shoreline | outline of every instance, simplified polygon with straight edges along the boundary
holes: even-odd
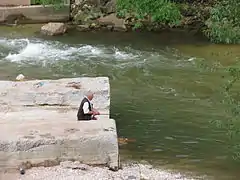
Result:
[[[88,0],[80,3],[72,2],[71,1],[70,5],[66,5],[63,9],[59,10],[54,10],[54,6],[50,5],[43,7],[41,5],[19,6],[9,7],[11,11],[3,16],[0,24],[3,26],[18,27],[24,25],[32,25],[33,26],[37,24],[42,25],[49,23],[54,22],[64,23],[69,31],[74,30],[81,32],[122,32],[126,33],[129,32],[133,33],[137,32],[149,32],[156,33],[176,31],[183,31],[188,32],[192,34],[200,34],[203,36],[205,36],[202,30],[205,28],[204,20],[197,16],[196,17],[196,13],[200,13],[206,20],[209,14],[209,4],[198,4],[179,3],[178,8],[182,15],[182,17],[179,23],[174,25],[161,23],[156,23],[149,19],[137,19],[132,13],[120,17],[116,8],[115,1],[107,0],[107,4],[92,4]],[[15,14],[15,9],[11,9],[12,8],[17,8],[20,13]],[[141,21],[142,26],[135,26]],[[43,14],[42,10],[44,7],[45,9]],[[49,27],[49,30],[52,30],[52,27]],[[40,27],[37,31],[41,31]],[[199,8],[194,7],[198,6]],[[2,12],[5,13],[5,10]],[[49,7],[51,11],[48,9]]]
[[[206,44],[211,44],[211,42],[200,32],[195,29],[180,28],[164,29],[160,30],[162,31],[151,31],[139,30],[123,32],[117,31],[94,30],[90,31],[78,31],[76,27],[78,25],[73,25],[70,23],[66,24],[68,29],[66,33],[62,35],[54,36],[48,36],[41,34],[41,28],[44,24],[40,23],[38,24],[25,24],[13,26],[4,25],[0,26],[0,31],[1,37],[6,38],[31,38],[50,39],[63,38],[66,36],[70,36],[68,37],[79,35],[91,34],[95,36],[99,34],[105,35],[110,37],[114,36],[114,34],[118,35],[119,34],[127,37],[132,36],[138,36],[142,34],[148,34],[153,36],[157,36],[160,38],[167,39],[164,37],[171,35],[171,40],[176,39],[177,41],[181,38],[181,42],[189,42],[196,41],[193,39],[197,39],[200,42]]]
[[[107,167],[95,166],[86,165],[81,163],[77,161],[74,162],[70,161],[65,161],[60,163],[60,165],[49,167],[34,167],[30,169],[26,170],[25,175],[20,175],[20,172],[7,172],[3,173],[1,177],[5,179],[13,180],[13,178],[17,178],[23,180],[38,180],[42,179],[47,180],[65,180],[69,179],[100,180],[98,179],[105,180],[111,179],[116,180],[123,180],[127,179],[138,180],[156,180],[160,179],[173,180],[179,179],[180,180],[193,180],[201,178],[204,179],[204,175],[201,177],[190,174],[169,170],[162,168],[156,168],[149,164],[141,163],[129,162],[125,162],[122,167],[123,168],[116,171],[110,171]]]

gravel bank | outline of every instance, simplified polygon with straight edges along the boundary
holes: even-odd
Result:
[[[34,168],[27,170],[26,174],[19,177],[19,180],[195,180],[200,178],[187,177],[180,173],[175,173],[168,171],[164,170],[154,169],[151,165],[137,164],[130,164],[124,165],[122,169],[116,172],[111,171],[104,167],[94,167],[82,164],[78,162],[62,162],[59,166],[51,167],[40,167]],[[204,179],[203,177],[199,179]]]

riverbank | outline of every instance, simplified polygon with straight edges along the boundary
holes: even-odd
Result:
[[[11,25],[31,23],[47,23],[53,21],[67,22],[72,25],[70,27],[84,32],[89,31],[118,31],[122,32],[133,31],[141,31],[160,32],[173,29],[190,30],[195,33],[201,33],[205,36],[212,42],[218,43],[237,44],[239,43],[239,26],[237,18],[231,18],[237,16],[238,16],[238,9],[234,9],[239,3],[233,1],[229,2],[228,10],[224,9],[226,1],[220,3],[214,0],[198,1],[200,0],[180,1],[160,1],[156,2],[147,0],[141,1],[139,0],[131,2],[130,0],[102,0],[98,1],[86,0],[71,0],[64,3],[56,2],[52,5],[47,5],[43,7],[41,5],[37,5],[12,7],[0,7],[0,23]],[[225,19],[223,19],[221,10],[227,14]],[[44,4],[47,2],[41,1],[36,4]],[[236,12],[236,15],[232,16],[230,12]]]
[[[105,30],[110,31],[151,31],[158,32],[163,30],[178,29],[182,29],[200,31],[204,28],[205,22],[209,17],[210,13],[210,9],[213,4],[208,2],[202,3],[197,2],[194,1],[190,3],[185,2],[183,3],[176,3],[176,8],[180,13],[178,19],[176,23],[168,21],[169,23],[164,21],[158,22],[153,21],[152,17],[148,15],[145,17],[136,16],[135,12],[128,11],[127,6],[130,4],[125,4],[120,7],[120,4],[128,2],[114,0],[100,1],[97,3],[93,3],[89,0],[81,1],[77,1],[71,0],[71,14],[70,16],[73,22],[76,26],[79,31]],[[168,16],[173,15],[178,12],[174,12]],[[164,18],[172,18],[170,17],[161,17]],[[174,9],[170,9],[173,11]]]
[[[53,21],[53,22],[57,21],[68,22],[69,27],[77,29],[79,31],[119,31],[123,32],[130,31],[148,31],[155,32],[178,29],[193,30],[196,32],[201,32],[205,26],[205,22],[209,17],[210,13],[210,9],[213,4],[208,2],[200,3],[197,0],[190,3],[184,2],[185,3],[168,4],[177,12],[174,12],[167,17],[162,17],[163,21],[156,21],[149,15],[142,17],[138,16],[134,13],[123,7],[120,8],[121,0],[110,0],[95,2],[88,0],[81,1],[75,0],[71,0],[70,5],[66,5],[57,9],[50,5],[43,7],[40,5],[23,6],[5,7],[0,7],[1,16],[0,17],[0,23],[8,25],[14,25],[33,23],[44,23]],[[176,13],[178,17],[175,17],[174,13]],[[176,18],[172,22],[171,18]]]
[[[187,180],[206,179],[206,177],[197,177],[193,175],[187,175],[183,173],[175,172],[169,170],[163,169],[154,168],[154,167],[148,164],[131,163],[127,163],[123,165],[122,169],[115,172],[103,167],[95,167],[83,164],[78,162],[64,161],[60,165],[51,167],[37,167],[27,170],[23,176],[18,173],[8,173],[2,174],[2,179],[17,180],[15,179],[24,180],[68,180],[72,179],[85,180],[110,180],[108,179],[117,180],[174,180],[178,179],[179,180]]]

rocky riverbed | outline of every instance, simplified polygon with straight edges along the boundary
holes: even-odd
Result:
[[[24,175],[18,175],[17,179],[20,180],[76,180],[74,179],[81,180],[111,180],[109,179],[116,180],[177,180],[175,179],[182,180],[187,180],[204,179],[206,178],[193,177],[187,176],[183,174],[169,171],[167,170],[154,169],[151,165],[147,164],[128,163],[124,165],[120,170],[115,172],[111,171],[104,167],[95,167],[82,164],[78,162],[64,161],[60,165],[52,167],[38,167],[27,170]],[[3,176],[6,178],[8,176]]]

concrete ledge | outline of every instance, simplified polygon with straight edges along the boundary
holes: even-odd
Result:
[[[62,8],[58,10],[54,9],[54,7],[50,5],[44,7],[40,5],[34,5],[30,6],[26,6],[6,7],[0,7],[0,23],[5,23],[12,24],[17,23],[21,24],[30,23],[38,23],[57,22],[61,22],[68,21],[70,17],[70,5],[66,5]]]
[[[109,119],[110,93],[109,79],[106,77],[99,77],[95,78],[83,77],[81,78],[75,78],[52,80],[35,80],[18,82],[10,81],[0,81],[0,161],[0,169],[16,168],[22,163],[28,161],[34,164],[53,159],[64,160],[78,160],[85,164],[100,165],[106,165],[111,168],[118,168],[118,142],[117,138],[116,125],[114,119]],[[77,121],[77,110],[85,92],[91,90],[95,95],[93,101],[94,107],[98,109],[103,115],[99,116],[97,121]],[[78,86],[68,86],[74,85],[72,83]]]
[[[30,5],[31,4],[31,0],[1,0],[0,2],[0,6],[4,6],[15,5],[15,6],[18,5]]]
[[[25,116],[20,112],[25,111],[27,117],[28,113],[32,118],[36,118],[34,112],[44,116],[41,111],[47,110],[51,110],[50,112],[51,114],[53,109],[58,110],[65,109],[65,114],[69,111],[75,111],[79,106],[82,99],[87,91],[91,90],[95,95],[93,102],[95,108],[102,112],[106,115],[109,115],[110,99],[110,90],[109,79],[106,77],[98,77],[94,78],[86,77],[80,78],[74,78],[54,80],[36,80],[19,82],[9,81],[0,81],[0,120],[11,116],[14,112],[17,118],[17,112],[19,116]],[[73,82],[79,85],[81,89],[77,89],[72,87],[66,87]],[[54,118],[54,116],[47,116],[46,119]],[[35,107],[36,109],[31,109]]]
[[[0,121],[0,169],[15,168],[24,162],[29,161],[33,164],[39,163],[45,160],[58,159],[61,161],[74,159],[86,164],[103,165],[113,168],[118,168],[118,145],[115,121],[111,119],[103,119],[100,121],[96,121],[80,122],[68,120],[55,120],[43,121],[39,120],[27,121]]]

